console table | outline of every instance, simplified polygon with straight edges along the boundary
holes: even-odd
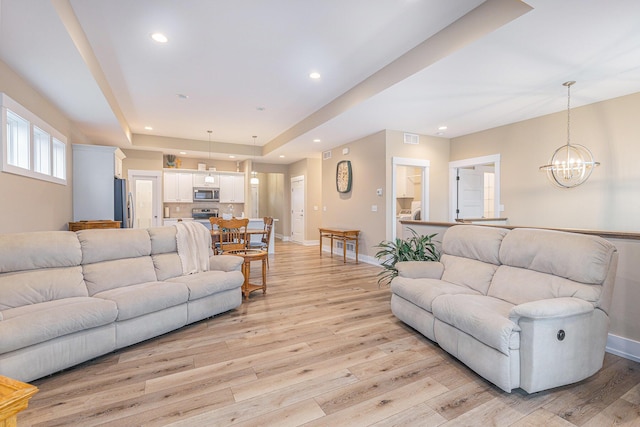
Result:
[[[333,254],[333,243],[335,239],[343,242],[343,262],[346,263],[346,249],[348,241],[355,241],[355,253],[356,265],[358,262],[358,237],[361,230],[352,229],[330,228],[319,228],[320,238],[320,253],[322,256],[322,246],[323,238],[328,237],[331,241],[331,257]]]

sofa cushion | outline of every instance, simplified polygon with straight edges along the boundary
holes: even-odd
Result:
[[[185,284],[189,289],[189,300],[191,301],[212,295],[216,293],[241,287],[244,281],[244,277],[240,271],[231,272],[213,271],[208,271],[189,275],[175,277],[167,280],[170,282]]]
[[[84,297],[73,297],[10,309],[3,312],[3,319],[0,323],[0,353],[4,353],[40,343],[77,332],[109,324],[114,322],[118,313],[115,303],[96,298]]]
[[[162,254],[166,253],[177,252],[176,227],[172,226],[165,226],[161,227],[152,227],[147,230],[151,240],[151,254]]]
[[[442,247],[443,253],[460,257],[468,258],[496,265],[500,264],[499,252],[503,238],[510,231],[496,227],[478,226],[472,225],[459,225],[448,228],[443,236]]]
[[[92,296],[97,293],[116,288],[128,286],[157,280],[153,263],[150,256],[143,256],[143,257],[114,260],[83,265],[83,272],[85,281],[90,295]]]
[[[0,274],[0,311],[31,304],[36,304],[64,298],[89,296],[82,274],[82,266],[61,268],[47,268],[10,273]]]
[[[82,259],[82,255],[79,242],[76,233],[68,231],[45,231],[39,232],[4,234],[0,235],[0,273],[47,268],[78,266]]]
[[[164,309],[186,303],[189,297],[189,290],[185,285],[176,283],[162,282],[155,282],[150,282],[112,289],[95,294],[94,297],[112,301],[116,303],[118,311],[117,321],[121,321],[160,311]]]
[[[490,285],[494,274],[498,266],[490,263],[462,257],[443,254],[441,258],[441,262],[445,268],[442,276],[442,280],[471,288],[483,294],[486,294]]]
[[[154,266],[157,280],[163,281],[174,277],[181,276],[183,273],[182,264],[179,255],[175,252],[171,253],[161,253],[152,255],[152,259]]]
[[[434,299],[442,295],[449,294],[474,294],[479,295],[478,292],[468,287],[447,282],[442,280],[425,278],[421,279],[415,279],[398,276],[391,282],[391,291],[395,294],[409,301],[427,311],[432,313],[432,306]]]
[[[468,334],[486,345],[495,349],[508,356],[510,355],[509,349],[519,349],[519,326],[509,319],[509,313],[514,305],[502,300],[486,296],[470,295],[442,295],[434,300],[432,307],[432,312],[437,319],[450,325]]]
[[[502,264],[560,276],[577,282],[600,285],[606,278],[611,260],[616,249],[613,244],[597,236],[549,230],[519,228],[513,230],[504,238],[500,251],[500,260]]]
[[[495,274],[487,295],[502,299],[516,305],[539,300],[563,297],[575,297],[589,302],[595,305],[600,297],[602,286],[586,285],[561,277],[530,270],[504,265],[499,267]]]
[[[128,229],[89,229],[76,232],[82,248],[82,264],[89,264],[104,261],[139,257],[151,254],[151,243],[149,234],[146,229]]]

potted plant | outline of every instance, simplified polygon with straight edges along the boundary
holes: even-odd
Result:
[[[381,249],[375,255],[376,258],[384,260],[380,263],[384,270],[379,273],[378,285],[387,285],[398,275],[398,271],[395,266],[397,262],[404,261],[440,261],[440,253],[436,246],[436,242],[432,240],[437,234],[425,235],[420,235],[411,228],[407,228],[413,235],[406,239],[395,238],[395,241],[381,241],[376,247]]]

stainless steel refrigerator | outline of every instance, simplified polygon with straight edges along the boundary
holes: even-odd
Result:
[[[134,207],[132,203],[132,196],[127,190],[126,180],[115,178],[114,181],[114,195],[115,199],[114,208],[114,221],[121,221],[121,228],[131,228],[133,225],[134,213],[133,211]]]

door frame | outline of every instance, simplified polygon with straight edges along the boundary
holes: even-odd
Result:
[[[161,171],[143,170],[128,170],[127,191],[127,196],[133,193],[133,187],[134,177],[151,178],[155,178],[157,184],[153,195],[154,201],[154,205],[153,210],[156,215],[153,221],[153,226],[162,226],[162,205],[163,201],[162,192],[162,187],[163,183]],[[133,220],[132,225],[133,227]]]
[[[501,210],[501,191],[500,182],[501,168],[500,164],[501,156],[500,154],[494,154],[480,157],[472,158],[449,162],[449,199],[450,203],[449,210],[449,218],[451,222],[456,223],[457,196],[456,173],[458,168],[476,166],[481,165],[494,164],[495,172],[495,177],[494,190],[495,194],[494,205],[494,216],[499,217]]]
[[[396,200],[396,182],[397,166],[408,166],[421,168],[421,180],[422,184],[421,187],[422,191],[421,198],[421,221],[429,221],[429,175],[430,161],[425,159],[420,159],[396,157],[392,157],[391,190],[391,199],[391,239],[393,242],[396,238],[396,223],[397,219]]]

